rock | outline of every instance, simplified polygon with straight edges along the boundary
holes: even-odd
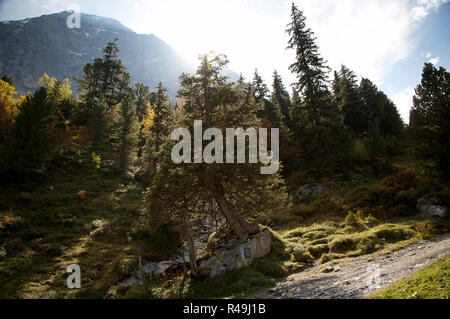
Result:
[[[304,201],[308,199],[312,196],[321,194],[325,191],[324,187],[318,184],[310,184],[300,187],[296,193],[296,196],[299,200]]]
[[[238,246],[230,249],[221,249],[213,253],[213,256],[206,260],[201,261],[199,267],[200,272],[203,277],[214,277],[222,275],[229,271],[235,270],[251,264],[255,259],[267,256],[271,250],[271,234],[269,230],[266,230],[250,237],[246,242],[239,246],[238,241],[231,240],[228,244],[238,245]]]
[[[24,202],[32,202],[32,200],[33,198],[31,194],[27,192],[21,192],[20,195],[20,200]]]
[[[321,271],[324,273],[329,273],[334,271],[334,267],[330,265],[331,266],[328,266]]]
[[[423,217],[436,217],[445,218],[447,215],[447,208],[443,206],[441,202],[437,199],[437,198],[434,197],[430,198],[422,198],[417,201],[417,208]]]

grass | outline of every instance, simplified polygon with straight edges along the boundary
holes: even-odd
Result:
[[[394,285],[371,296],[371,298],[378,299],[450,299],[450,255],[447,255],[428,266],[420,270],[408,278],[394,284]]]
[[[172,253],[179,239],[166,230],[151,235],[138,221],[143,189],[137,182],[123,180],[115,174],[81,167],[72,167],[56,173],[46,179],[4,186],[0,198],[0,298],[103,298],[112,294],[128,298],[242,298],[273,285],[275,280],[303,270],[313,262],[325,265],[332,260],[368,254],[384,248],[395,249],[419,239],[428,238],[437,233],[448,232],[449,220],[422,219],[411,207],[418,197],[437,190],[410,172],[401,172],[378,181],[355,177],[346,182],[324,182],[328,192],[303,203],[293,203],[292,208],[258,219],[259,223],[270,227],[273,235],[272,251],[269,255],[247,267],[229,273],[222,277],[197,280],[181,276],[169,279],[159,278],[140,286],[124,289],[116,286],[119,281],[128,277],[137,264],[139,246],[145,260],[166,260]],[[82,289],[69,290],[65,287],[67,266],[74,263],[80,265],[82,274]],[[442,188],[440,196],[446,197],[449,192]],[[23,192],[31,193],[31,198],[23,196]]]
[[[31,183],[11,185],[4,187],[0,196],[0,213],[3,229],[0,226],[0,236],[3,253],[0,257],[0,298],[103,298],[111,286],[115,285],[118,281],[127,277],[137,264],[137,247],[143,247],[146,253],[146,258],[163,258],[170,253],[171,247],[153,247],[154,238],[144,232],[138,222],[142,190],[135,183],[125,182],[113,174],[96,171],[75,169],[60,172],[45,180],[41,180]],[[67,276],[66,269],[69,264],[80,264],[82,276],[82,288],[78,290],[69,290],[65,287]],[[20,192],[31,192],[31,200],[24,201],[21,197]],[[175,243],[168,239],[165,243]],[[79,193],[84,192],[84,197]]]

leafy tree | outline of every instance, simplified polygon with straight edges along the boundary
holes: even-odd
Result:
[[[0,144],[4,143],[6,140],[14,123],[16,118],[20,112],[20,106],[23,101],[26,98],[22,96],[17,99],[15,97],[16,93],[13,85],[6,81],[0,80]]]
[[[321,174],[326,171],[331,172],[343,166],[349,151],[349,139],[342,122],[342,116],[338,107],[334,101],[328,88],[327,77],[329,69],[321,56],[315,43],[316,38],[311,30],[306,27],[305,18],[302,12],[292,3],[291,21],[286,31],[290,37],[287,49],[294,49],[296,54],[296,61],[290,66],[290,70],[296,75],[297,81],[294,85],[294,89],[299,95],[301,102],[294,106],[292,117],[295,122],[293,128],[297,144],[299,163],[302,169],[308,169],[316,171]]]
[[[430,63],[426,63],[423,70],[421,83],[417,86],[413,100],[413,107],[410,113],[410,125],[413,137],[416,141],[419,155],[426,159],[433,161],[437,170],[441,173],[444,178],[450,177],[450,146],[449,142],[450,130],[450,74],[445,68],[441,67],[437,69]]]

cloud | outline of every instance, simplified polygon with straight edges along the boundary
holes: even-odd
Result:
[[[437,11],[441,5],[446,3],[450,1],[450,0],[417,0],[417,6],[413,7],[412,12],[413,10],[413,20],[416,21],[421,21],[425,18],[433,11]]]
[[[413,97],[415,93],[414,89],[410,87],[407,88],[407,89],[401,92],[394,94],[389,97],[396,105],[405,123],[409,123],[409,116],[410,110],[413,105]]]
[[[436,66],[437,65],[438,65],[440,61],[440,57],[436,57],[431,59],[430,58],[429,63],[431,63]]]
[[[396,63],[411,57],[417,45],[417,32],[428,15],[450,0],[258,0],[137,0],[130,2],[123,0],[20,0],[7,0],[0,3],[0,19],[16,19],[65,10],[72,2],[79,3],[82,12],[104,15],[118,19],[128,27],[140,33],[153,33],[175,48],[178,53],[193,63],[197,63],[196,59],[199,54],[213,50],[227,54],[231,62],[230,67],[237,72],[241,72],[249,79],[257,67],[265,80],[269,83],[273,70],[278,70],[287,84],[294,82],[296,78],[288,71],[288,67],[295,59],[293,51],[286,51],[288,37],[285,32],[286,26],[290,21],[290,1],[294,1],[307,17],[307,24],[316,34],[322,55],[333,69],[339,69],[342,63],[360,75],[369,78],[379,85],[387,81],[386,76]],[[427,61],[433,57],[430,53],[425,53]]]

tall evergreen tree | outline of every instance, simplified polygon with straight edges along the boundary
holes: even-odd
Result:
[[[368,124],[374,126],[382,136],[392,135],[396,136],[401,134],[403,130],[403,122],[396,106],[383,92],[379,91],[375,84],[370,81],[370,80],[363,78],[361,82],[359,90],[363,105],[363,109],[367,112]]]
[[[88,63],[84,68],[84,78],[74,78],[78,81],[82,110],[80,117],[87,120],[93,143],[93,151],[97,153],[106,151],[110,134],[110,121],[107,119],[111,119],[114,106],[122,102],[122,99],[126,98],[129,92],[130,86],[130,77],[118,55],[119,51],[117,38],[113,42],[109,42],[103,52],[103,57],[95,59],[93,63]]]
[[[450,176],[450,145],[449,141],[450,133],[450,74],[445,68],[441,67],[437,69],[430,63],[426,63],[423,70],[421,83],[417,86],[413,100],[413,107],[410,113],[410,126],[413,134],[413,138],[417,141],[419,154],[424,158],[433,161],[437,169],[447,180]]]
[[[138,145],[138,152],[137,157],[141,158],[143,151],[143,149],[146,143],[143,132],[144,127],[142,125],[144,117],[148,116],[147,111],[149,105],[151,101],[151,93],[149,87],[139,82],[134,85],[134,94],[136,98],[136,114],[138,118],[139,123],[141,123],[141,127],[139,132]]]
[[[344,66],[342,66],[339,73],[335,72],[335,77],[333,83],[334,98],[341,110],[344,118],[344,123],[356,133],[360,134],[367,131],[367,125],[369,120],[368,115],[368,110],[365,109],[361,97],[358,84],[354,72]]]
[[[286,124],[288,123],[290,118],[289,113],[289,111],[291,107],[291,100],[289,94],[284,85],[281,77],[276,70],[275,72],[274,70],[273,79],[273,97],[278,104],[279,106],[280,111],[284,119],[284,123]]]
[[[162,83],[160,82],[154,93],[152,98],[153,102],[152,106],[153,116],[153,124],[150,130],[150,138],[147,142],[147,146],[149,150],[150,156],[154,163],[154,166],[157,167],[159,160],[159,153],[163,144],[168,138],[170,133],[170,129],[172,124],[172,111],[169,102],[169,98],[167,94],[168,90],[164,87]]]
[[[345,160],[349,150],[349,141],[343,125],[340,110],[334,101],[328,88],[327,77],[329,69],[318,51],[314,34],[310,29],[306,27],[305,18],[302,12],[292,3],[291,21],[286,31],[290,37],[287,49],[294,49],[296,54],[296,61],[290,66],[290,70],[296,75],[297,81],[293,86],[301,97],[301,104],[296,106],[294,117],[298,121],[294,126],[295,138],[298,144],[299,156],[299,163],[303,169],[312,169],[319,173],[330,172],[341,167]]]
[[[257,68],[255,71],[254,78],[252,84],[254,97],[256,102],[262,104],[262,108],[259,110],[257,112],[258,117],[264,121],[266,127],[280,127],[282,115],[281,112],[280,107],[276,100],[270,99],[270,91],[268,87],[264,81],[259,74]]]
[[[22,105],[21,110],[15,121],[11,134],[11,136],[6,145],[4,162],[2,167],[7,169],[19,175],[24,174],[32,174],[41,172],[45,165],[51,158],[56,142],[53,125],[56,113],[56,107],[47,97],[47,90],[41,87],[33,96],[28,95]]]

